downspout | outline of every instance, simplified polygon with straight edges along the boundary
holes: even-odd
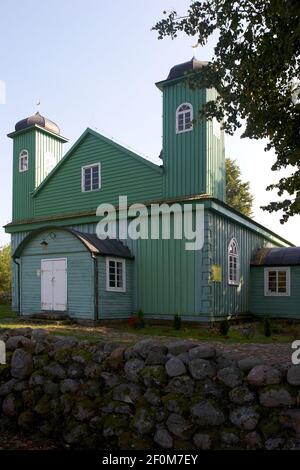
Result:
[[[18,288],[17,289],[18,307],[18,316],[21,316],[21,306],[20,301],[21,297],[20,292],[21,292],[20,279],[20,263],[16,261],[16,259],[17,258],[13,257],[13,261],[17,266],[17,284]]]
[[[99,318],[99,295],[98,280],[99,276],[98,271],[98,263],[97,256],[93,253],[91,253],[92,258],[94,263],[94,321],[97,321]]]

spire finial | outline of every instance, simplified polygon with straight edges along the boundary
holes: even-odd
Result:
[[[40,109],[40,103],[41,105],[40,100],[41,99],[39,99],[36,104],[37,113],[39,113]]]

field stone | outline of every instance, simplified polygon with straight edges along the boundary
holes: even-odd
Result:
[[[186,374],[186,368],[183,362],[179,359],[175,357],[168,360],[165,365],[166,372],[169,377],[175,377]]]
[[[141,395],[141,389],[138,385],[134,384],[121,384],[116,386],[113,390],[113,398],[114,400],[123,402],[128,403],[133,403],[137,401],[140,397]]]
[[[295,386],[300,386],[300,365],[294,365],[290,367],[287,372],[287,380],[290,385]]]
[[[255,408],[251,406],[242,406],[232,410],[230,413],[230,421],[236,426],[241,429],[251,431],[255,429],[259,420],[259,415]]]
[[[229,398],[232,403],[240,405],[253,402],[255,399],[255,394],[246,386],[244,385],[233,388],[229,393]]]
[[[160,396],[155,389],[147,389],[144,395],[144,397],[148,403],[154,406],[159,406],[161,402],[161,400]]]
[[[119,378],[116,374],[108,372],[101,372],[100,377],[103,380],[105,387],[109,388],[113,388],[115,386],[119,383]]]
[[[3,416],[4,415],[8,417],[13,417],[17,416],[18,412],[18,404],[16,398],[13,394],[10,394],[3,400],[2,409]]]
[[[233,388],[238,386],[242,384],[243,380],[243,376],[241,371],[237,368],[231,367],[225,367],[227,368],[220,369],[217,374],[217,377],[219,381],[228,387]]]
[[[160,447],[167,449],[169,449],[173,447],[173,439],[167,430],[162,428],[160,429],[161,428],[157,429],[154,435],[154,442]]]
[[[158,351],[150,351],[146,359],[146,365],[164,365],[167,361],[168,360],[167,355]]]
[[[63,349],[69,349],[71,350],[77,346],[78,342],[78,341],[75,337],[69,336],[70,337],[67,336],[63,337],[56,337],[56,339],[53,346],[54,352],[56,352]]]
[[[263,365],[263,361],[261,358],[257,357],[246,357],[248,358],[244,358],[238,361],[238,366],[242,371],[247,373],[256,366],[261,365]]]
[[[205,359],[199,359],[194,359],[190,361],[189,366],[189,370],[191,374],[194,379],[202,380],[206,378],[207,377],[214,377],[216,374],[216,367],[212,362]]]
[[[252,432],[246,434],[244,438],[247,449],[255,449],[255,450],[263,448],[262,447],[262,440],[260,436],[256,431],[252,431]]]
[[[279,388],[270,388],[262,389],[259,394],[259,400],[261,405],[267,407],[276,407],[291,406],[295,404],[296,400],[287,389],[283,386]]]
[[[141,408],[136,412],[136,413],[133,419],[133,426],[136,431],[140,434],[142,435],[150,433],[153,430],[154,426],[154,420],[150,413],[149,413],[147,409]]]
[[[60,365],[55,363],[48,365],[43,368],[46,374],[55,379],[60,379],[62,380],[66,378],[66,372],[64,368]]]
[[[200,344],[189,340],[186,340],[182,339],[184,340],[178,340],[170,342],[167,346],[168,348],[168,353],[175,356],[178,356],[179,354],[188,352],[190,349]]]
[[[188,353],[189,355],[190,360],[197,359],[211,359],[215,357],[216,353],[215,347],[211,345],[207,344],[203,344],[196,347],[191,348]]]
[[[23,348],[29,350],[33,350],[34,346],[34,344],[31,340],[24,336],[18,335],[14,336],[11,336],[7,339],[6,344],[6,350],[8,351],[12,351],[18,348]]]
[[[3,383],[0,387],[0,397],[3,396],[5,396],[11,393],[14,389],[16,382],[17,384],[17,379],[13,378],[8,381]]]
[[[189,375],[183,375],[181,376],[175,377],[170,380],[164,390],[165,392],[170,393],[181,394],[181,395],[186,397],[190,397],[193,395],[194,387],[194,382]]]
[[[191,422],[186,420],[183,416],[175,413],[171,413],[168,418],[166,424],[168,429],[172,434],[181,439],[187,439],[189,438],[192,431],[192,426]]]
[[[13,354],[11,362],[11,375],[15,378],[23,379],[31,374],[33,370],[33,363],[32,356],[29,352],[25,351],[22,349],[16,349]]]
[[[275,385],[280,383],[282,379],[282,374],[279,369],[268,365],[259,365],[251,369],[247,377],[247,380],[250,385],[258,387],[262,387],[268,385]]]
[[[155,351],[156,353],[165,354],[167,351],[167,347],[160,343],[155,339],[151,338],[146,338],[139,341],[133,346],[133,350],[137,353],[143,358],[146,359],[149,353]]]
[[[196,448],[200,450],[208,450],[210,449],[212,444],[210,436],[208,434],[196,433],[193,438],[193,442]]]
[[[239,437],[235,434],[231,432],[221,432],[220,438],[221,436],[221,442],[226,446],[233,446],[237,445],[240,441]]]
[[[285,443],[285,439],[281,438],[269,438],[265,443],[265,449],[268,450],[279,450],[283,449]]]
[[[47,340],[48,336],[49,338],[50,333],[45,329],[39,328],[35,328],[37,329],[33,329],[32,332],[31,336],[32,340],[36,341],[38,342]]]
[[[125,374],[128,379],[134,382],[138,382],[139,378],[139,371],[143,368],[145,364],[143,360],[138,358],[134,358],[129,360],[125,363],[124,370]]]
[[[77,381],[73,379],[66,379],[61,382],[60,387],[61,393],[75,393],[78,391],[80,386],[78,381]]]
[[[213,405],[208,401],[204,400],[196,404],[191,407],[191,413],[193,417],[197,418],[198,424],[202,426],[215,426],[223,424],[225,422],[225,418],[224,413]]]

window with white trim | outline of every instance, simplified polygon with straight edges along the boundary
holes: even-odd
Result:
[[[229,244],[228,249],[228,283],[231,285],[239,285],[239,274],[240,268],[239,249],[237,241],[235,238],[232,238]]]
[[[82,192],[88,192],[97,190],[101,188],[101,170],[100,163],[95,163],[97,164],[94,164],[82,167]]]
[[[28,165],[29,155],[27,150],[22,150],[19,155],[19,171],[22,172],[27,171],[28,169]]]
[[[290,296],[290,267],[283,268],[279,267],[269,267],[264,269],[264,292],[265,296]]]
[[[126,290],[126,270],[125,259],[115,258],[106,258],[106,288],[108,291],[125,292]]]
[[[192,121],[193,119],[193,108],[191,104],[189,103],[183,103],[177,108],[176,113],[176,134],[181,133],[189,131],[191,131],[193,127]]]

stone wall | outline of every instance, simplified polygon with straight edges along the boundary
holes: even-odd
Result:
[[[213,346],[180,340],[165,344],[154,339],[144,339],[125,349],[111,342],[92,344],[86,341],[78,342],[75,338],[53,336],[41,329],[24,329],[0,331],[0,338],[6,342],[7,352],[7,364],[0,366],[0,427],[14,427],[20,429],[26,434],[34,431],[56,439],[59,445],[77,448],[120,449],[218,449],[222,448],[253,449],[285,449],[300,448],[300,366],[282,365],[275,367],[263,365],[259,359],[244,359],[237,362],[217,354]]]

